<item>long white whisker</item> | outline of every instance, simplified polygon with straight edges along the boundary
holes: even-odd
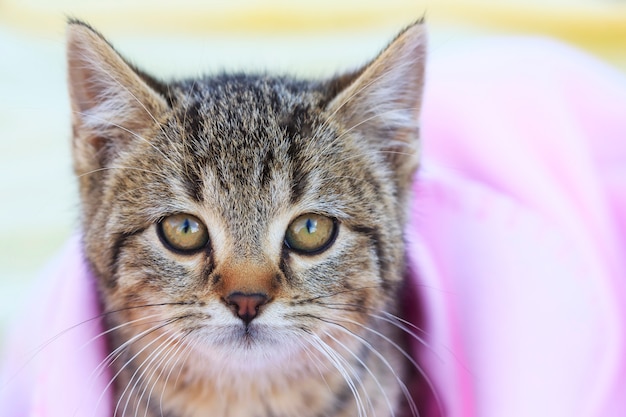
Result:
[[[157,378],[157,380],[162,378],[164,370],[170,368],[165,378],[159,399],[159,407],[161,411],[161,415],[164,415],[163,410],[163,397],[165,394],[165,389],[167,388],[167,384],[174,369],[182,357],[186,357],[189,353],[190,345],[183,343],[183,339],[190,333],[188,331],[187,334],[183,334],[180,339],[176,350],[162,367],[163,369]],[[156,380],[150,391],[149,397],[151,398],[155,387],[156,387]],[[173,364],[171,364],[172,359],[175,359]],[[181,353],[181,348],[183,349]]]
[[[176,358],[184,345],[180,342],[184,336],[180,332],[174,336],[176,336],[173,344],[167,351],[163,357],[155,367],[155,369],[147,380],[154,380],[151,388],[146,398],[146,404],[148,404],[152,398],[152,394],[157,384],[161,379],[165,371],[169,366],[172,360]],[[146,392],[147,386],[147,384],[139,399],[139,403]],[[147,417],[148,407],[147,405],[144,413],[144,417]],[[156,370],[159,369],[159,373],[155,379]]]
[[[166,326],[175,322],[181,319],[180,317],[178,318],[171,319],[163,323],[148,329],[142,332],[130,339],[125,342],[117,348],[110,353],[104,361],[108,361],[112,357],[116,355],[114,359],[109,363],[112,363],[119,358],[123,351],[125,349],[137,340],[147,335],[148,334]],[[98,408],[103,399],[104,395],[114,382],[115,380],[123,370],[125,366],[122,366],[118,372],[114,375],[105,387],[98,400],[94,409]],[[130,359],[132,361],[148,347],[152,342],[142,349]]]
[[[126,398],[126,402],[122,415],[126,415],[126,410],[133,395],[133,393],[137,387],[141,388],[143,386],[142,394],[135,400],[135,417],[137,417],[137,413],[139,409],[139,405],[148,387],[148,384],[158,369],[158,364],[155,364],[156,361],[162,361],[163,352],[172,348],[171,342],[176,339],[176,332],[165,331],[162,336],[169,334],[169,336],[150,352],[148,355],[137,368],[129,380],[125,390],[119,397],[122,398],[129,386],[135,378],[135,382],[133,385]],[[149,371],[151,367],[153,367],[152,374],[146,378],[146,375]]]
[[[95,336],[85,343],[78,349],[79,351],[85,348],[96,340],[112,332],[121,328],[135,324],[138,322],[152,318],[158,315],[150,315],[121,324],[102,332]],[[112,353],[109,353],[98,365],[90,374],[88,378],[88,387],[92,388],[97,376],[101,375],[104,369],[104,367],[110,364],[109,360],[111,357]],[[77,408],[73,415],[75,416],[81,406],[77,406]]]
[[[104,331],[93,337],[82,345],[79,349],[83,349],[97,339],[110,333],[117,330],[127,326],[130,326],[139,322],[161,316],[157,314],[152,314],[154,315],[143,316],[139,318],[117,325]],[[160,323],[163,321],[159,321],[156,323]]]
[[[443,360],[436,350],[423,338],[418,336],[408,327],[401,324],[402,323],[406,323],[416,330],[423,332],[423,330],[411,323],[387,312],[382,312],[397,320],[398,323],[380,316],[371,314],[373,316],[382,320],[386,321],[404,331],[405,333],[414,338],[433,353],[438,359]],[[405,356],[409,358],[412,363],[416,368],[426,383],[434,398],[439,411],[443,414],[444,411],[443,402],[440,397],[438,391],[431,380],[423,369],[417,365],[416,361],[402,349],[400,349],[401,353]]]
[[[176,378],[174,383],[174,387],[178,386],[179,381],[181,376],[182,376],[182,371],[187,362],[187,361],[191,355],[192,352],[200,342],[200,340],[196,340],[190,349],[188,349],[187,354],[183,361]]]
[[[385,311],[380,312],[387,317],[384,317],[374,313],[368,312],[369,308],[361,305],[341,303],[331,303],[325,302],[320,304],[328,308],[338,308],[340,309],[351,308],[355,311],[363,311],[371,317],[388,322],[402,330],[412,338],[417,341],[440,359],[443,359],[441,357],[431,344],[429,344],[425,338],[418,335],[412,330],[414,330],[426,335],[425,331],[414,324],[406,320]]]
[[[164,321],[160,320],[156,322],[156,325],[143,331],[127,340],[115,349],[110,352],[105,359],[101,363],[102,366],[111,366],[120,357],[124,350],[128,347],[133,343],[146,335],[156,330],[164,325]],[[119,328],[124,327],[122,326],[118,326]]]
[[[356,402],[358,417],[363,417],[367,416],[366,409],[358,389],[350,373],[357,378],[357,374],[352,367],[348,364],[346,360],[333,349],[318,336],[316,334],[310,333],[311,340],[311,346],[317,348],[333,365],[336,370],[341,374],[353,395]]]
[[[328,323],[335,326],[345,332],[360,340],[367,348],[379,358],[392,373],[398,382],[401,390],[407,401],[411,410],[413,416],[419,417],[420,414],[406,385],[401,379],[394,368],[382,354],[377,350],[364,338],[356,334],[340,324],[324,320]],[[422,372],[421,368],[413,360],[398,344],[380,333],[360,323],[348,319],[340,321],[345,321],[359,326],[369,331],[373,332],[396,348],[399,351],[415,365],[418,368],[419,372]]]
[[[327,368],[325,364],[321,360],[320,358],[313,354],[309,346],[305,343],[299,337],[293,340],[295,340],[305,352],[313,364],[330,392],[333,392],[320,366]],[[308,333],[305,334],[308,336]]]
[[[363,360],[343,343],[331,334],[330,332],[324,331],[325,335],[339,345],[351,355],[368,373],[372,378],[374,382],[383,396],[389,410],[392,416],[395,417],[395,412],[388,397],[386,393],[375,374],[371,370]],[[367,342],[363,344],[369,348],[373,352],[378,352]],[[348,335],[355,336],[352,332],[347,331],[347,329],[344,329]],[[371,410],[373,407],[368,395],[368,401]],[[398,377],[394,371],[394,375],[398,378]],[[337,328],[341,329],[341,325]],[[359,338],[362,343],[364,341]]]
[[[443,410],[442,402],[434,385],[422,367],[416,362],[414,358],[393,340],[381,333],[363,324],[345,317],[340,318],[326,319],[313,315],[306,315],[331,325],[335,326],[359,339],[378,356],[393,373],[397,380],[402,384],[401,388],[415,415],[419,415],[407,387],[402,382],[387,360],[380,356],[380,353],[375,350],[365,338],[351,331],[344,326],[334,321],[348,323],[362,328],[377,335],[390,344],[410,362],[419,373],[428,386],[437,404],[439,410]],[[399,323],[393,321],[391,318],[396,318],[400,321],[405,322],[405,320],[400,319],[390,313],[383,311],[387,317],[368,312],[370,309],[364,306],[355,304],[321,302],[318,304],[326,308],[366,313],[371,317],[384,321],[402,330],[418,340],[425,346],[432,350],[425,340],[412,332],[407,326],[403,326]],[[425,333],[423,330],[411,323],[406,322],[416,330]],[[336,295],[332,294],[329,297]]]
[[[160,339],[166,336],[168,337],[153,349],[151,349],[147,357],[138,365],[128,381],[125,388],[119,395],[113,416],[116,416],[123,398],[126,397],[126,402],[122,411],[122,416],[126,416],[126,411],[130,403],[131,398],[133,398],[133,393],[140,382],[143,384],[142,378],[143,378],[146,369],[151,365],[155,358],[159,357],[161,350],[167,347],[167,343],[172,336],[167,330],[154,339],[149,345],[156,342]],[[134,401],[134,404],[135,412],[139,406],[140,402],[138,399]],[[129,360],[121,367],[124,368],[133,361]]]
[[[154,350],[153,348],[144,361],[136,368],[123,391],[119,395],[118,401],[113,414],[114,417],[118,415],[118,411],[122,400],[125,396],[133,381],[142,368],[155,354],[158,356],[159,349],[163,347],[171,336],[169,332],[165,331],[147,344],[136,354],[122,365],[120,369],[112,379],[116,379],[126,367],[142,353],[155,343],[156,343],[162,338],[167,336],[167,339],[159,344]],[[126,402],[121,415],[125,417],[127,408],[137,383],[139,382],[140,378],[137,378],[137,380],[126,398]],[[139,403],[138,402],[134,405],[137,407]]]
[[[414,339],[436,356],[438,359],[443,360],[439,354],[430,343],[427,342],[425,338],[420,336],[415,333],[415,330],[425,334],[424,330],[423,330],[411,323],[399,317],[389,313],[383,311],[386,317],[381,316],[376,314],[369,313],[370,316],[387,322],[397,327],[402,330],[408,335]]]
[[[24,368],[30,364],[36,356],[53,343],[70,332],[80,327],[94,322],[94,321],[102,319],[106,314],[101,314],[82,321],[66,328],[43,342],[29,353],[28,357],[15,373],[6,380],[6,385],[0,386],[0,391],[5,390],[8,385],[16,378],[18,374],[24,370]],[[101,334],[86,343],[87,344],[103,335]],[[84,349],[84,345],[76,350]]]

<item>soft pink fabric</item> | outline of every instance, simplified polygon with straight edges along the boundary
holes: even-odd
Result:
[[[58,258],[43,273],[39,285],[18,323],[14,326],[10,343],[3,359],[4,367],[0,376],[0,416],[7,417],[112,417],[110,390],[106,390],[109,378],[108,368],[101,365],[107,354],[104,338],[100,337],[102,326],[98,318],[101,312],[93,278],[84,264],[79,240],[76,236],[66,246]]]
[[[626,77],[590,57],[546,40],[505,39],[470,43],[444,53],[435,49],[430,62],[423,116],[424,164],[417,183],[407,236],[415,299],[421,303],[425,343],[414,343],[414,352],[437,390],[447,417],[616,417],[626,415],[626,353],[624,342],[626,309]],[[98,366],[107,354],[101,338],[92,340],[102,329],[97,321],[71,327],[100,314],[92,279],[82,263],[77,240],[72,240],[58,262],[44,274],[45,280],[10,342],[0,393],[1,416],[22,417],[112,416],[111,400],[106,392],[108,373],[100,374]],[[60,333],[37,351],[32,349]]]
[[[408,229],[409,253],[425,306],[429,346],[418,351],[445,402],[448,416],[461,417],[614,417],[626,415],[626,353],[624,342],[626,307],[626,76],[576,51],[545,40],[506,39],[467,45],[443,56],[434,56],[429,70],[423,117],[424,165],[413,202],[412,221]]]

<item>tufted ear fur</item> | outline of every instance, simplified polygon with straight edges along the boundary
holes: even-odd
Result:
[[[351,133],[359,135],[362,140],[372,141],[374,148],[384,153],[396,175],[399,187],[404,188],[410,184],[411,178],[419,163],[419,120],[424,81],[426,46],[426,34],[425,25],[420,21],[401,32],[379,56],[355,75],[352,79],[328,105],[328,109]]]
[[[73,20],[69,22],[67,30],[67,46],[68,80],[72,111],[74,160],[77,174],[82,174],[107,167],[129,144],[149,137],[148,132],[158,127],[158,120],[168,107],[167,100],[154,88],[159,84],[135,69],[124,60],[102,36],[85,23]]]

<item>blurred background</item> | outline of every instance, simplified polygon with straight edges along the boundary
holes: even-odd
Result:
[[[66,90],[64,40],[65,21],[68,16],[84,19],[105,34],[117,49],[139,66],[162,78],[189,76],[226,69],[287,72],[309,77],[318,77],[357,67],[373,57],[404,26],[425,14],[430,30],[430,52],[433,57],[443,50],[478,37],[509,35],[551,36],[576,45],[626,72],[626,0],[319,0],[313,1],[277,0],[181,0],[168,2],[151,0],[18,0],[0,0],[0,349],[6,324],[28,301],[28,293],[41,269],[78,227],[78,204],[70,157],[70,115]]]

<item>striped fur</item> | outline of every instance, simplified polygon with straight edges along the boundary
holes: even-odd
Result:
[[[75,170],[80,182],[85,254],[99,282],[110,348],[117,416],[184,417],[215,416],[249,417],[382,416],[400,415],[400,409],[416,414],[405,394],[412,367],[403,354],[407,337],[396,318],[405,269],[402,231],[412,174],[418,166],[418,119],[424,71],[425,37],[422,22],[405,29],[378,57],[360,71],[324,81],[312,81],[262,75],[230,74],[163,83],[130,66],[96,31],[80,21],[71,21],[68,28],[68,62],[73,118]],[[321,254],[305,255],[290,251],[284,242],[286,226],[298,215],[311,212],[335,218],[339,228],[335,242]],[[175,213],[192,213],[209,229],[210,242],[204,250],[187,256],[167,249],[157,233],[157,223]],[[248,326],[225,305],[223,293],[240,290],[266,292],[270,300]]]

